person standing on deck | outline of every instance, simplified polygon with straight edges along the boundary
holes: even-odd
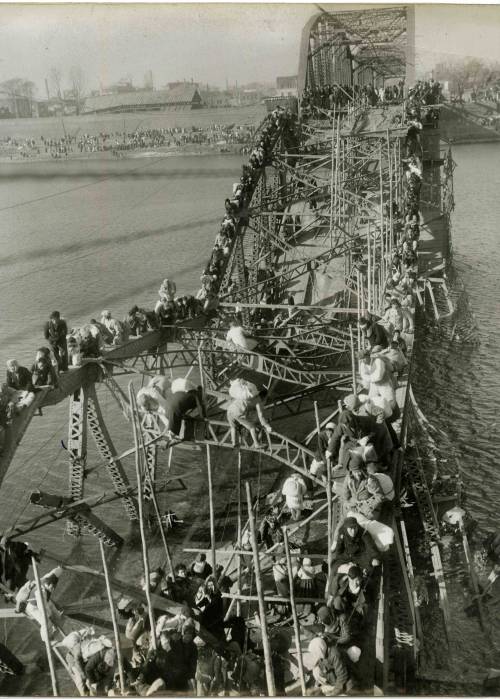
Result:
[[[60,317],[59,311],[53,311],[50,315],[49,321],[47,321],[44,327],[44,337],[50,344],[56,358],[58,365],[59,371],[66,371],[68,367],[67,346],[67,335],[68,333],[66,321]]]
[[[404,317],[399,300],[393,297],[390,301],[390,307],[386,311],[383,317],[384,322],[391,326],[392,330],[391,335],[393,334],[394,330],[402,331],[404,326]]]
[[[395,394],[393,382],[392,372],[389,365],[389,360],[386,361],[382,352],[383,348],[379,345],[373,347],[371,351],[371,359],[369,379],[369,397],[380,397],[386,400],[393,409],[395,405]]]

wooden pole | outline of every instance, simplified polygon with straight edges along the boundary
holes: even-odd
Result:
[[[360,331],[359,322],[361,315],[361,280],[360,273],[358,269],[356,269],[356,277],[357,299],[357,322],[358,320],[357,329],[357,346],[358,352],[361,348],[360,337]]]
[[[237,524],[237,548],[242,549],[242,514],[241,510],[242,506],[241,497],[241,482],[242,460],[241,450],[238,447],[237,470],[237,483],[238,495],[237,499],[238,503]],[[241,584],[242,564],[241,557],[238,555],[237,568],[237,592],[241,595]],[[237,600],[237,615],[241,616],[241,604],[240,600]]]
[[[306,687],[302,654],[300,632],[300,628],[296,608],[294,590],[294,582],[292,566],[292,562],[290,554],[287,528],[282,526],[284,541],[284,546],[287,563],[287,567],[290,591],[290,602],[292,613],[297,658],[302,696],[306,697]]]
[[[350,336],[351,352],[352,377],[352,387],[354,395],[358,394],[357,393],[356,380],[356,366],[355,359],[354,338],[352,325],[349,325]]]
[[[211,564],[215,575],[216,569],[216,550],[215,527],[215,518],[213,496],[212,466],[211,463],[211,454],[210,445],[206,444],[207,473],[209,496],[209,509],[210,531],[211,557]]]
[[[109,573],[102,539],[99,539],[99,545],[101,556],[109,604],[114,636],[117,658],[118,670],[121,694],[125,697],[125,679],[119,631],[117,622],[116,613],[109,576]]]
[[[164,523],[159,508],[155,490],[155,485],[146,467],[145,475],[146,481],[149,481],[151,499],[157,520],[162,541],[165,553],[166,561],[171,575],[174,576],[174,570],[164,526]],[[147,463],[146,458],[146,451],[144,442],[140,428],[138,432],[139,445],[143,455],[144,461],[143,463]],[[170,449],[169,459],[172,453],[172,449]]]
[[[388,128],[386,137],[387,143],[387,153],[389,172],[389,212],[388,235],[388,243],[386,252],[387,256],[387,265],[390,265],[390,262],[392,254],[393,209],[394,198],[393,193],[393,186],[394,188],[393,176],[392,155],[389,132]],[[387,278],[387,269],[385,275]]]
[[[385,220],[384,211],[383,188],[383,178],[382,159],[383,155],[382,142],[380,142],[379,147],[379,183],[380,191],[379,189],[380,199],[380,228],[381,232],[380,247],[380,266],[382,279],[384,276],[384,254],[385,256],[384,239]]]
[[[321,425],[319,415],[319,411],[317,401],[314,401],[313,406],[314,404],[315,419],[316,423],[316,427],[317,437],[319,438],[320,433],[321,429]]]
[[[377,237],[376,232],[376,226],[373,232],[373,240],[372,263],[371,267],[372,269],[372,290],[371,294],[372,300],[372,309],[374,313],[378,313],[377,304],[376,276],[376,242]]]
[[[333,535],[333,512],[332,483],[332,465],[331,462],[327,466],[327,493],[328,515],[327,522],[328,530],[327,534],[328,544],[328,580],[331,580],[332,562],[332,551],[331,551]]]
[[[40,579],[36,560],[34,556],[32,556],[32,565],[36,587],[36,602],[41,615],[41,624],[42,634],[44,638],[52,685],[53,696],[59,696],[58,686],[53,656],[53,651],[50,639],[49,626],[45,602],[45,598]]]
[[[372,310],[372,300],[371,289],[372,283],[371,264],[371,239],[370,222],[368,222],[367,235],[367,278],[367,289],[368,293],[367,304],[367,309],[370,313]]]
[[[331,189],[330,198],[330,247],[333,247],[333,235],[334,217],[334,213],[336,198],[336,188],[335,157],[335,106],[332,117],[332,132],[331,136],[332,140],[331,157],[331,176],[330,185]]]
[[[258,597],[259,611],[262,639],[266,676],[268,696],[276,696],[275,686],[267,624],[263,587],[260,569],[259,551],[258,551],[256,530],[252,502],[252,497],[249,481],[245,483],[248,514],[252,545],[256,589]]]
[[[155,629],[155,621],[149,582],[150,580],[148,551],[144,523],[143,493],[142,470],[142,452],[139,445],[139,439],[137,419],[137,407],[132,382],[130,382],[128,387],[129,393],[129,400],[132,412],[132,420],[135,448],[135,457],[139,518],[139,522],[142,552],[145,589],[150,625],[150,630],[152,645],[155,651],[157,647]]]

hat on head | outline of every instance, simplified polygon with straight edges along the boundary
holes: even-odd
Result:
[[[336,425],[332,422],[328,422],[325,427],[325,429],[334,430],[335,430]]]
[[[355,646],[350,646],[347,650],[347,655],[351,661],[351,662],[356,663],[359,661],[361,654],[361,650],[359,647]]]
[[[330,609],[325,605],[323,605],[318,609],[317,614],[318,619],[320,622],[327,623],[331,621],[331,617],[332,617]]]
[[[358,522],[356,518],[354,517],[348,517],[344,520],[344,524],[346,528],[353,527],[358,527]]]
[[[362,577],[362,572],[358,565],[352,565],[349,569],[347,574],[349,578],[354,579],[361,577]]]
[[[344,399],[344,404],[348,410],[353,410],[357,408],[359,404],[359,401],[357,396],[353,394],[348,394]]]

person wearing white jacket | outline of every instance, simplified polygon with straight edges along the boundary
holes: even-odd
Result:
[[[379,397],[383,398],[393,407],[396,399],[395,394],[392,373],[387,362],[384,359],[381,353],[383,348],[379,346],[375,346],[371,352],[371,360],[369,380],[369,397]]]
[[[300,518],[304,503],[304,496],[307,490],[307,487],[303,478],[297,473],[292,473],[285,481],[282,489],[282,493],[285,497],[287,505],[290,511],[292,519],[296,521]]]

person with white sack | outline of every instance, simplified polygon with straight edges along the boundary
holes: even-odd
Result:
[[[165,431],[169,429],[169,425],[166,413],[166,393],[169,387],[170,382],[165,376],[155,376],[149,382],[147,386],[141,388],[137,393],[136,399],[139,412],[145,416],[147,422],[151,422],[153,417],[164,424]]]
[[[111,684],[114,665],[115,654],[112,642],[104,636],[97,637],[93,628],[89,627],[70,632],[58,645],[67,651],[65,658],[71,675],[81,696],[96,695],[99,685],[103,679],[108,679],[108,684]]]
[[[240,351],[253,351],[258,343],[255,339],[246,335],[242,326],[236,319],[230,321],[230,327],[226,335],[226,342],[231,350]]]
[[[40,627],[42,640],[46,640],[43,629],[43,618],[41,608],[42,603],[37,588],[35,580],[28,580],[18,591],[15,598],[15,611],[18,613],[24,613],[35,621]],[[52,636],[56,629],[57,623],[60,617],[60,612],[52,601],[51,597],[62,573],[62,568],[58,566],[47,573],[40,580],[42,594],[45,596],[45,605],[47,616],[49,636]]]
[[[253,383],[240,379],[231,381],[229,394],[232,399],[227,408],[227,417],[230,427],[232,444],[236,447],[237,437],[237,428],[240,426],[246,428],[250,433],[254,448],[259,448],[261,447],[257,434],[257,426],[259,422],[267,433],[271,433],[272,429],[264,414],[264,405],[262,399],[268,394],[265,389],[259,391]]]

